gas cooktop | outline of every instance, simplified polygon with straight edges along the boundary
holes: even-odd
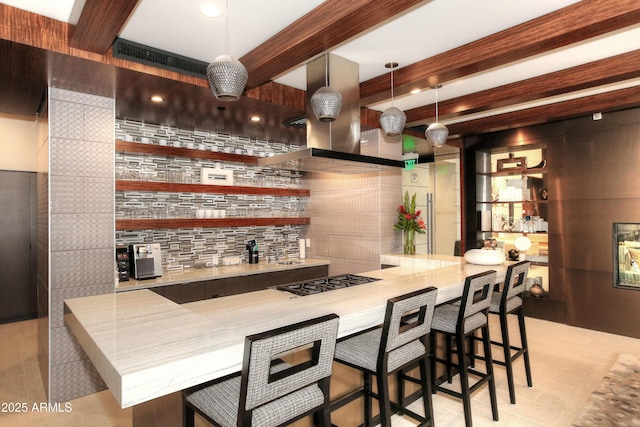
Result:
[[[332,290],[344,288],[372,282],[380,280],[380,279],[363,276],[348,274],[344,275],[334,276],[331,277],[291,283],[277,286],[276,289],[289,292],[300,296],[304,296]]]

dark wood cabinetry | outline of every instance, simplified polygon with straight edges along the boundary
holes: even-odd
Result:
[[[163,296],[168,299],[180,304],[197,301],[205,299],[205,282],[196,282],[194,283],[180,284],[164,286]]]

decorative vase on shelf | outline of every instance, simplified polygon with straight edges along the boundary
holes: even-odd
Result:
[[[415,242],[415,234],[416,234],[415,230],[407,230],[403,231],[404,239],[403,253],[406,255],[415,255],[416,251]]]

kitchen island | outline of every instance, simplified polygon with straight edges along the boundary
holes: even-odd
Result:
[[[352,287],[301,297],[282,291],[271,289],[180,305],[172,302],[148,290],[140,290],[65,300],[65,320],[122,408],[136,405],[240,370],[245,336],[329,313],[337,313],[340,317],[338,336],[343,337],[362,331],[382,323],[387,299],[428,286],[438,287],[437,304],[460,297],[466,276],[496,269],[498,282],[504,280],[507,264],[488,266],[466,264],[463,258],[418,255],[408,258],[403,256],[385,258],[384,264],[396,262],[399,266],[359,274],[381,280]]]

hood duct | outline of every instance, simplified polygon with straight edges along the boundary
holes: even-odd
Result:
[[[377,172],[394,168],[404,168],[403,160],[394,160],[360,154],[360,111],[359,68],[358,64],[335,55],[329,54],[320,57],[307,64],[307,84],[306,121],[307,143],[306,148],[285,154],[259,159],[259,165],[274,168],[316,172],[344,174],[355,174]],[[315,117],[309,102],[311,96],[321,87],[327,84],[328,79],[328,85],[342,94],[343,102],[341,112],[334,122],[322,122]]]

